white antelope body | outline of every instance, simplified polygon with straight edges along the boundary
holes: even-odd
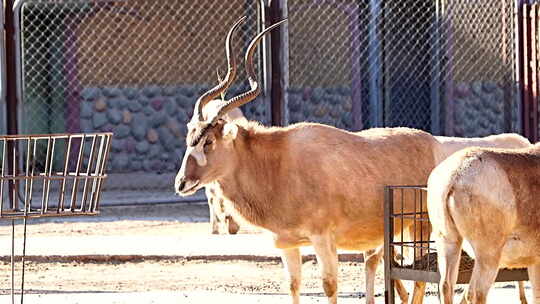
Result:
[[[476,259],[468,291],[464,299],[470,303],[485,303],[488,291],[494,280],[500,267],[517,268],[528,267],[529,277],[533,287],[534,303],[540,303],[540,144],[528,148],[512,150],[479,148],[472,148],[457,152],[439,165],[430,175],[428,183],[428,210],[433,229],[438,251],[439,270],[441,274],[440,285],[443,303],[452,303],[460,256],[463,242],[471,246],[463,246],[467,253]]]

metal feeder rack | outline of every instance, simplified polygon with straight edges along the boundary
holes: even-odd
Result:
[[[15,304],[15,220],[23,220],[23,236],[20,298],[23,304],[26,243],[26,227],[28,218],[53,217],[88,216],[98,215],[99,211],[100,194],[106,177],[105,170],[111,145],[112,133],[79,134],[14,135],[6,136],[0,136],[0,220],[11,220],[12,230],[11,269],[11,300]]]
[[[395,303],[395,297],[394,280],[409,280],[422,282],[439,283],[439,277],[435,244],[430,235],[431,229],[427,209],[427,186],[386,186],[385,191],[384,214],[384,249],[385,303],[390,304]],[[500,269],[495,282],[521,281],[528,280],[528,275],[526,269]],[[468,284],[472,273],[474,261],[463,252],[461,258],[457,284]],[[405,262],[405,255],[412,250],[410,262]],[[398,254],[399,259],[396,261],[394,253]]]

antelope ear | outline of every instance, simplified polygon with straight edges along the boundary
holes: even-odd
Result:
[[[236,137],[238,133],[238,127],[236,124],[232,123],[226,123],[223,128],[222,131],[222,135],[224,139],[229,140],[234,140]]]

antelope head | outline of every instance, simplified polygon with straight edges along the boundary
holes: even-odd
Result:
[[[250,86],[250,90],[232,98],[225,99],[224,93],[234,80],[237,68],[234,56],[231,51],[232,47],[232,37],[240,25],[245,21],[245,17],[241,17],[230,29],[226,38],[226,53],[228,65],[228,70],[226,76],[218,85],[202,95],[196,102],[192,119],[187,125],[188,133],[186,137],[187,148],[183,158],[181,167],[175,179],[175,189],[177,193],[183,196],[191,195],[204,186],[227,174],[231,173],[239,163],[239,159],[235,152],[234,142],[241,127],[227,118],[229,112],[255,99],[260,94],[261,89],[258,83],[253,62],[253,57],[257,46],[265,34],[287,20],[283,20],[267,28],[252,39],[245,54],[245,67]]]

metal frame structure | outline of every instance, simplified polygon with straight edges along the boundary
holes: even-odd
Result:
[[[91,216],[99,214],[99,201],[103,183],[106,177],[105,170],[111,145],[112,133],[96,133],[92,134],[15,135],[0,136],[0,220],[11,220],[12,227],[11,274],[11,302],[15,304],[15,222],[18,218],[23,220],[23,238],[20,299],[22,304],[24,299],[24,285],[26,238],[26,227],[28,218],[50,217]]]
[[[384,214],[384,231],[385,235],[384,244],[385,298],[385,303],[391,304],[395,303],[394,280],[408,280],[435,283],[439,283],[440,279],[437,266],[436,249],[429,235],[430,227],[426,203],[427,186],[386,186],[385,191]],[[528,275],[526,269],[511,270],[507,269],[500,269],[496,279],[497,282],[517,281],[528,280]],[[467,284],[472,274],[473,262],[466,254],[462,254],[457,284]],[[412,262],[407,264],[404,257],[406,249],[413,249]],[[413,199],[414,210],[409,210],[403,207],[406,199]],[[394,257],[396,251],[400,258],[398,263]],[[404,225],[404,221],[409,221],[408,225]],[[407,234],[410,226],[411,232]]]

